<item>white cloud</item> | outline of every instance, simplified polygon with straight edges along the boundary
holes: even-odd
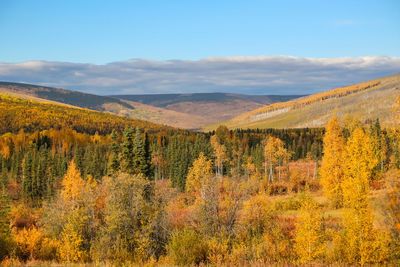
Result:
[[[18,63],[0,63],[0,81],[23,82],[76,90],[104,95],[111,94],[177,93],[208,92],[230,92],[252,94],[298,94],[313,93],[368,80],[400,72],[400,58],[381,56],[370,56],[354,58],[306,58],[287,56],[257,56],[251,57],[240,56],[236,57],[211,57],[196,61],[188,60],[178,60],[158,61],[146,59],[134,59],[101,65],[59,62],[33,61]]]

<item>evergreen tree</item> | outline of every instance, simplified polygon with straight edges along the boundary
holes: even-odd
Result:
[[[0,185],[1,189],[6,189],[8,185],[8,171],[5,160],[6,159],[2,158],[1,171],[1,183]]]
[[[73,158],[75,163],[77,167],[81,172],[82,176],[84,173],[84,152],[85,152],[82,147],[83,146],[77,145],[75,148],[74,152],[74,156]]]
[[[136,128],[136,133],[133,145],[133,173],[136,174],[142,174],[147,177],[148,177],[149,173],[149,161],[148,154],[146,151],[145,143],[143,139],[139,128]]]
[[[151,164],[151,151],[149,137],[147,133],[147,132],[145,133],[144,144],[145,156],[147,168],[147,173],[144,175],[149,178],[152,177],[153,177],[154,172]]]
[[[118,172],[119,168],[120,168],[119,153],[119,146],[117,142],[117,135],[115,129],[113,129],[111,136],[112,141],[111,148],[112,153],[110,167],[112,172],[114,173]]]
[[[122,144],[122,157],[123,163],[122,167],[123,171],[124,171],[131,174],[135,173],[135,165],[134,158],[133,145],[134,147],[133,140],[133,129],[131,128],[126,128],[124,131],[124,140]]]
[[[10,225],[10,214],[9,216],[10,208],[10,201],[9,197],[4,190],[1,190],[0,193],[0,262],[8,255],[10,254],[12,248],[11,244],[12,236],[11,238]]]
[[[30,151],[28,151],[26,155],[24,160],[23,177],[23,182],[22,193],[25,199],[32,199],[33,195],[33,164],[32,155]]]

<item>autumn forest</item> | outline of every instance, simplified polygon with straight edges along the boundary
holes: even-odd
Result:
[[[103,113],[16,98],[2,95],[0,105],[0,260],[2,265],[63,265],[67,264],[130,265],[212,265],[325,264],[355,265],[374,264],[400,264],[400,138],[398,110],[394,106],[393,125],[381,125],[379,118],[361,122],[351,115],[341,119],[333,117],[324,128],[230,130],[223,125],[210,132],[187,131]]]

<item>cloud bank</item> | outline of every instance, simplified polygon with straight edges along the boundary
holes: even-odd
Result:
[[[144,59],[135,59],[110,63],[103,65],[59,62],[37,61],[31,61],[19,63],[0,63],[0,81],[28,83],[75,90],[102,95],[123,94],[178,93],[223,92],[250,94],[310,94],[393,74],[400,72],[400,58],[381,56],[370,56],[354,58],[306,58],[286,56],[262,56],[246,57],[229,57],[207,58],[200,60],[177,60],[159,61]]]

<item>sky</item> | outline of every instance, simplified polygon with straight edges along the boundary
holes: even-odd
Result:
[[[0,80],[40,84],[101,94],[128,93],[138,94],[143,93],[212,92],[216,91],[255,94],[276,94],[311,93],[400,72],[398,61],[400,56],[400,1],[379,0],[341,1],[258,1],[212,0],[193,1],[173,0],[147,1],[39,0],[0,0]]]

